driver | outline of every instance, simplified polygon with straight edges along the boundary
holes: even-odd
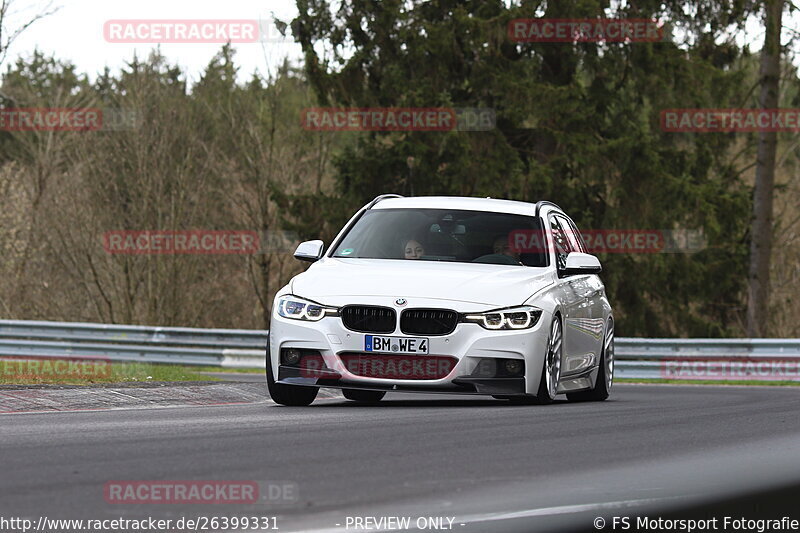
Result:
[[[493,242],[493,253],[476,258],[473,262],[480,263],[518,265],[522,265],[520,251],[510,245],[509,240],[509,236],[499,236]]]
[[[521,263],[521,254],[516,248],[512,248],[509,242],[509,237],[498,237],[493,244],[493,250],[494,254],[503,255],[509,257],[518,263]]]

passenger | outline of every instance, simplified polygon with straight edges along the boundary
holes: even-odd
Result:
[[[409,239],[406,243],[404,247],[404,255],[405,259],[411,259],[416,260],[421,258],[425,253],[423,246],[417,241],[413,239]]]

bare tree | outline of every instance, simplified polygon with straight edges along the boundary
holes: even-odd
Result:
[[[7,56],[8,50],[13,43],[20,35],[37,21],[56,12],[60,7],[53,7],[53,2],[48,2],[41,8],[31,15],[23,16],[23,21],[18,27],[11,29],[7,27],[8,19],[16,14],[11,7],[17,3],[13,0],[0,0],[0,64],[2,64]]]
[[[770,262],[772,247],[774,182],[776,161],[777,132],[761,131],[759,135],[756,169],[756,176],[753,200],[753,217],[750,250],[750,261],[748,285],[747,330],[748,337],[761,337],[767,334],[769,302]],[[761,109],[774,109],[778,108],[781,52],[781,45],[780,41],[784,0],[764,0],[765,41],[761,54],[760,77],[760,100],[759,105]]]

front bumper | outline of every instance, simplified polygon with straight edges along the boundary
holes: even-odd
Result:
[[[429,356],[445,356],[454,358],[455,364],[447,375],[439,379],[389,379],[363,376],[351,373],[341,359],[344,354],[364,353],[365,334],[346,329],[339,317],[328,317],[316,322],[297,321],[273,315],[269,335],[269,362],[279,383],[295,385],[387,391],[495,395],[534,394],[538,388],[549,331],[550,315],[545,312],[533,327],[523,330],[489,331],[477,324],[459,323],[451,334],[439,336],[429,336]],[[326,368],[311,376],[296,366],[280,365],[280,351],[286,347],[317,351],[322,356]],[[489,377],[476,375],[478,364],[484,359],[518,359],[524,361],[525,373],[520,377]],[[425,336],[403,334],[399,328],[388,336]],[[386,302],[373,301],[368,304],[392,306]],[[434,307],[430,304],[419,307]],[[411,355],[407,358],[423,357]]]
[[[328,377],[310,377],[304,376],[300,368],[283,365],[279,366],[278,383],[306,386],[314,386],[330,388],[342,388],[366,390],[404,392],[442,393],[459,394],[502,395],[525,394],[525,377],[513,378],[487,378],[467,376],[453,378],[449,382],[438,385],[424,383],[420,385],[419,380],[389,380],[354,376],[355,379],[344,379],[339,373],[332,371]]]

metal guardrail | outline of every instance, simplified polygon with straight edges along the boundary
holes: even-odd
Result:
[[[0,320],[0,356],[27,357],[70,357],[85,356],[100,357],[118,361],[240,367],[265,368],[265,349],[268,332],[261,330],[208,329],[55,322]]]
[[[800,339],[670,339],[616,338],[615,353],[617,361],[615,376],[622,378],[648,379],[737,380],[747,379],[760,380],[800,380]]]
[[[223,344],[230,347],[250,348],[265,345],[267,332],[262,330],[212,329],[118,325],[109,324],[30,321],[0,320],[0,338],[31,338],[69,340],[79,342],[92,342],[103,341],[125,343],[155,344],[216,347]]]
[[[633,358],[646,360],[670,358],[725,357],[775,358],[800,357],[800,339],[684,339],[662,338],[616,338],[615,349],[618,358],[625,359]]]
[[[251,330],[182,328],[57,322],[0,320],[0,356],[29,357],[61,357],[94,356],[112,360],[197,365],[265,368],[266,330]],[[702,379],[705,372],[708,379],[720,379],[719,372],[728,372],[732,378],[743,377],[749,372],[758,377],[765,368],[773,374],[765,379],[780,379],[782,370],[789,372],[787,379],[800,380],[800,339],[666,339],[616,338],[616,377],[641,379],[646,378],[682,377],[669,372],[691,371],[690,379]],[[776,361],[786,368],[776,367]]]

